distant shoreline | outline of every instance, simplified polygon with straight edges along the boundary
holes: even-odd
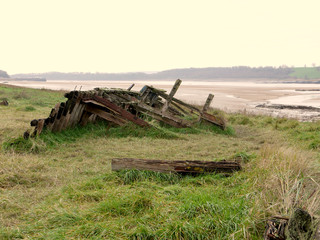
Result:
[[[47,81],[46,78],[37,78],[39,77],[33,78],[29,78],[25,77],[27,78],[0,78],[1,83],[2,82],[5,81],[9,82],[14,81],[38,81],[45,82]]]
[[[250,82],[268,84],[320,84],[320,79],[314,79],[310,80],[302,79],[281,79],[259,78],[224,78],[202,79],[189,79],[179,78],[185,82],[193,82],[197,83],[204,82],[239,82],[237,83],[244,82]],[[71,82],[69,83],[76,82],[124,82],[171,82],[176,80],[178,78],[158,79],[134,79],[136,80],[128,79],[104,79],[100,80],[90,79],[51,79],[47,80],[46,78],[35,77],[35,78],[22,77],[20,78],[0,78],[0,82],[4,83],[9,82],[19,82],[23,81],[23,82],[27,81],[34,82]]]

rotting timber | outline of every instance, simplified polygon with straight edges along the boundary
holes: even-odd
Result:
[[[35,119],[31,121],[31,126],[35,127],[32,137],[38,135],[45,129],[54,132],[58,132],[77,125],[85,125],[90,122],[94,122],[102,119],[114,125],[123,125],[130,121],[142,127],[151,127],[150,123],[144,120],[148,117],[177,128],[190,127],[194,124],[200,121],[204,121],[219,127],[225,129],[225,122],[223,118],[208,113],[207,111],[213,99],[213,95],[209,94],[205,104],[201,110],[174,97],[182,81],[178,79],[168,95],[164,90],[154,88],[151,86],[144,86],[139,92],[131,91],[133,84],[127,89],[117,89],[99,88],[89,91],[72,91],[65,94],[67,101],[56,104],[52,109],[48,118],[42,119]]]
[[[188,160],[177,160],[173,161],[165,160],[136,159],[131,158],[113,158],[111,165],[113,171],[126,170],[144,170],[160,172],[169,173],[197,174],[206,173],[232,173],[236,171],[240,171],[241,167],[240,163],[235,161],[210,161]]]

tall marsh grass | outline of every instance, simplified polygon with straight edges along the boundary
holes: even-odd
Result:
[[[268,210],[263,214],[270,215],[290,216],[295,208],[302,208],[306,210],[315,217],[320,217],[320,197],[319,172],[315,171],[314,163],[312,160],[312,155],[304,151],[298,150],[292,147],[288,148],[279,147],[272,145],[268,145],[261,149],[261,161],[257,162],[257,167],[261,172],[259,183],[257,185],[261,191],[257,201],[261,208]]]

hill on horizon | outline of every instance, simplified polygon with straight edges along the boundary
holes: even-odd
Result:
[[[9,78],[11,77],[7,74],[8,73],[2,70],[0,70],[0,78]]]
[[[69,73],[59,72],[34,73],[24,74],[15,74],[11,76],[14,78],[44,78],[48,80],[154,80],[175,79],[179,78],[186,79],[198,79],[202,80],[209,79],[249,79],[255,79],[259,78],[264,79],[295,79],[299,78],[306,79],[320,79],[320,67],[305,68],[273,67],[257,67],[238,66],[234,67],[219,67],[197,68],[189,68],[173,69],[152,73],[137,72],[119,73],[105,73],[73,72]]]

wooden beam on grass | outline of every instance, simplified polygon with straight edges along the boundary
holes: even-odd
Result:
[[[230,173],[241,170],[241,166],[240,163],[232,161],[207,161],[189,160],[183,161],[155,160],[145,159],[123,158],[114,158],[111,165],[113,171],[134,169],[139,170],[147,170],[159,172],[166,172],[189,173]]]

